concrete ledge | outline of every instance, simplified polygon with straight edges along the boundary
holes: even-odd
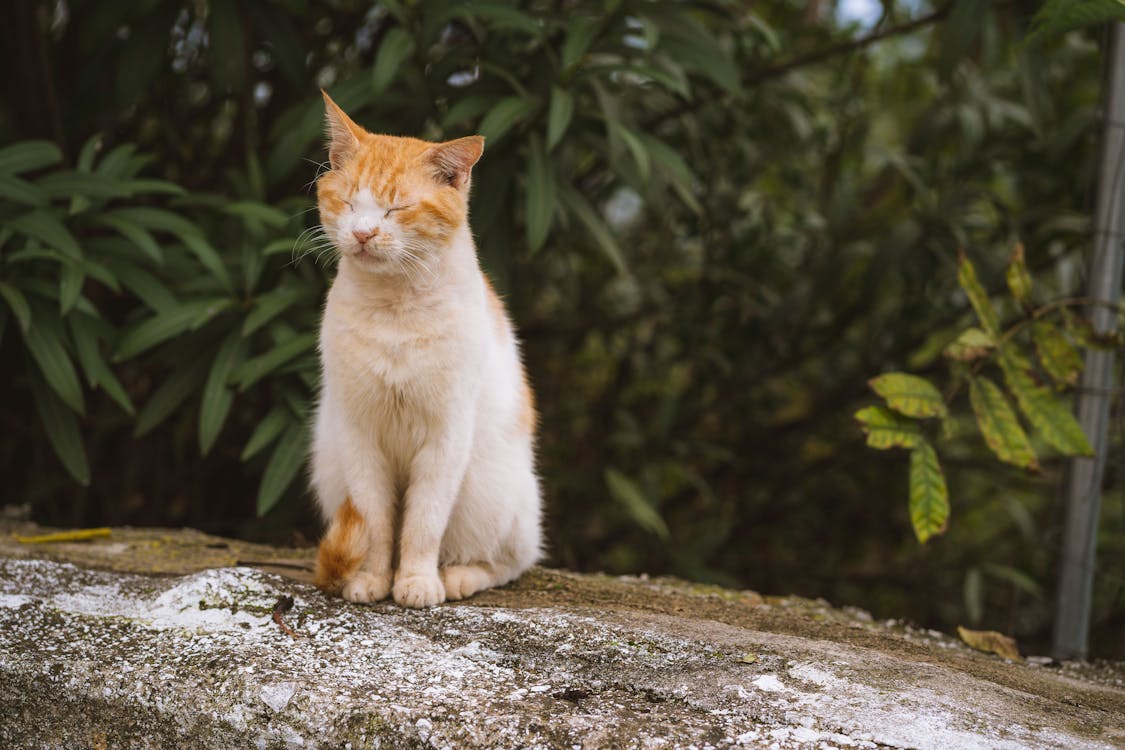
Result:
[[[862,613],[798,599],[777,599],[666,580],[613,579],[537,569],[513,586],[455,605],[414,612],[387,604],[359,606],[326,597],[299,580],[247,566],[207,569],[184,575],[149,575],[61,562],[58,550],[20,549],[24,559],[0,558],[0,748],[148,747],[475,747],[1032,748],[1110,748],[1125,745],[1125,669],[1033,666],[975,653],[947,637],[874,623]],[[273,613],[288,596],[294,605],[275,619]],[[302,558],[277,550],[273,560]]]

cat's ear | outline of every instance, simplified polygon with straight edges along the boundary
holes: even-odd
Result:
[[[477,135],[460,138],[435,145],[426,152],[426,159],[433,168],[437,179],[441,182],[460,189],[469,183],[472,168],[482,156],[484,145],[484,137]]]
[[[326,123],[326,134],[329,150],[329,161],[332,169],[337,169],[354,155],[358,149],[359,139],[366,131],[349,118],[347,114],[331,99],[327,92],[321,89],[325,101]]]

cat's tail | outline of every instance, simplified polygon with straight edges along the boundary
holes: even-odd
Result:
[[[314,570],[314,582],[317,587],[334,594],[340,593],[346,580],[358,571],[368,552],[369,540],[365,519],[355,506],[349,496],[340,507],[320,543]]]

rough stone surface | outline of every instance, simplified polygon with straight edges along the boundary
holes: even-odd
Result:
[[[1125,746],[1125,669],[1120,665],[1048,665],[1042,660],[1019,664],[977,653],[943,635],[874,621],[863,613],[796,598],[773,598],[668,580],[619,579],[536,569],[511,587],[419,612],[387,604],[360,606],[329,598],[292,576],[248,566],[215,568],[199,563],[228,541],[187,532],[116,530],[110,538],[72,549],[0,542],[0,748],[150,747],[366,747],[907,748],[1112,748]],[[253,557],[303,578],[307,552],[259,549]],[[166,540],[125,564],[147,533]],[[272,616],[284,596],[294,600],[282,618],[291,635]],[[163,552],[175,548],[176,566],[161,561]]]

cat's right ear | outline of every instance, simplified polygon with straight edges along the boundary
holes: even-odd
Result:
[[[326,125],[326,137],[328,142],[330,166],[333,170],[337,169],[354,156],[358,149],[360,136],[365,133],[364,129],[351,120],[348,116],[331,98],[322,88],[321,90],[325,103]]]

